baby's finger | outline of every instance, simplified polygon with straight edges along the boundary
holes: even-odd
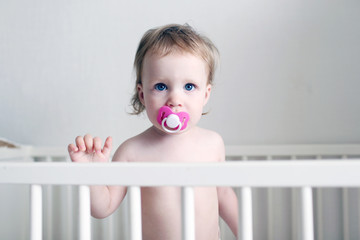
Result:
[[[96,153],[101,153],[101,139],[99,137],[95,137],[93,140],[94,150]]]
[[[71,154],[78,151],[79,150],[78,147],[77,147],[73,144],[69,144],[68,146],[68,150],[69,154]]]
[[[112,147],[112,138],[110,137],[108,137],[105,142],[104,145],[104,149],[103,147],[102,153],[105,155],[109,155],[111,151]]]
[[[86,134],[84,137],[85,147],[86,145],[86,150],[88,153],[92,153],[93,151],[93,139],[91,135],[90,134]]]
[[[84,141],[84,138],[80,136],[77,136],[75,142],[76,142],[76,146],[78,147],[80,151],[85,151],[86,149]]]

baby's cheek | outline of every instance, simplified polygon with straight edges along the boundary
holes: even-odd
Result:
[[[189,124],[195,125],[199,122],[202,117],[202,112],[200,113],[190,115],[192,116],[190,119],[191,123]]]
[[[146,108],[146,111],[148,119],[153,123],[157,123],[156,122],[157,115],[155,113],[154,115],[154,110],[149,110],[151,109]]]

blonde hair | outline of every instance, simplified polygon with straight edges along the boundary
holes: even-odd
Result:
[[[139,44],[135,57],[134,66],[136,73],[136,79],[135,90],[131,102],[133,109],[133,114],[137,115],[144,111],[145,108],[141,102],[138,95],[137,85],[142,83],[142,79],[141,77],[144,59],[147,53],[158,54],[161,56],[165,56],[175,51],[188,52],[202,58],[208,66],[209,73],[208,78],[208,83],[212,85],[218,57],[218,51],[214,44],[208,38],[197,33],[192,27],[187,24],[182,25],[176,24],[171,24],[148,30],[143,36]]]

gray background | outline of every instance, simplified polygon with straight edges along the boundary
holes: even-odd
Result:
[[[150,28],[169,23],[188,23],[200,32],[210,37],[220,50],[221,64],[217,72],[212,97],[206,109],[211,112],[200,121],[201,126],[218,131],[223,137],[226,144],[301,144],[324,143],[360,143],[360,137],[360,66],[360,1],[327,1],[323,0],[271,1],[164,1],[26,1],[0,1],[0,136],[25,144],[53,146],[65,146],[77,136],[89,133],[104,138],[109,135],[113,136],[116,145],[146,129],[151,124],[145,116],[130,116],[127,112],[131,111],[129,104],[134,86],[134,74],[132,65],[137,45],[143,33]]]
[[[221,52],[221,64],[217,72],[211,100],[205,110],[211,112],[200,121],[201,126],[218,131],[223,137],[227,145],[360,143],[360,43],[360,1],[309,0],[207,1],[148,1],[144,0],[132,1],[50,1],[0,0],[0,136],[24,144],[43,146],[67,146],[78,135],[89,133],[104,138],[109,135],[113,136],[116,145],[148,128],[150,123],[145,116],[129,116],[129,104],[134,86],[134,76],[132,65],[137,45],[143,33],[150,28],[169,23],[187,23],[212,39]],[[2,200],[3,237],[20,239],[19,235],[27,237],[26,231],[16,231],[20,218],[23,226],[27,226],[28,192],[24,191],[25,186],[4,186],[8,191]],[[342,204],[341,190],[324,191],[324,209],[331,210],[325,217],[326,223],[324,240],[341,240]],[[279,208],[285,207],[282,223],[289,223],[287,207],[290,199],[286,192],[276,192],[274,203]],[[276,239],[289,239],[289,227],[279,226],[284,232],[276,232]],[[265,194],[259,192],[259,213],[263,215]],[[351,195],[351,206],[358,206],[359,193],[355,191],[355,197]],[[266,231],[256,231],[256,239],[262,239]],[[257,229],[261,230],[265,225],[257,224]]]

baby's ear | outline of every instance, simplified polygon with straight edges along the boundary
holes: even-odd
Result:
[[[212,86],[213,85],[209,84],[206,86],[205,97],[204,106],[206,105],[209,99],[211,94]]]
[[[138,97],[141,103],[145,106],[144,100],[144,96],[143,87],[141,83],[139,84],[137,84],[137,89]]]

